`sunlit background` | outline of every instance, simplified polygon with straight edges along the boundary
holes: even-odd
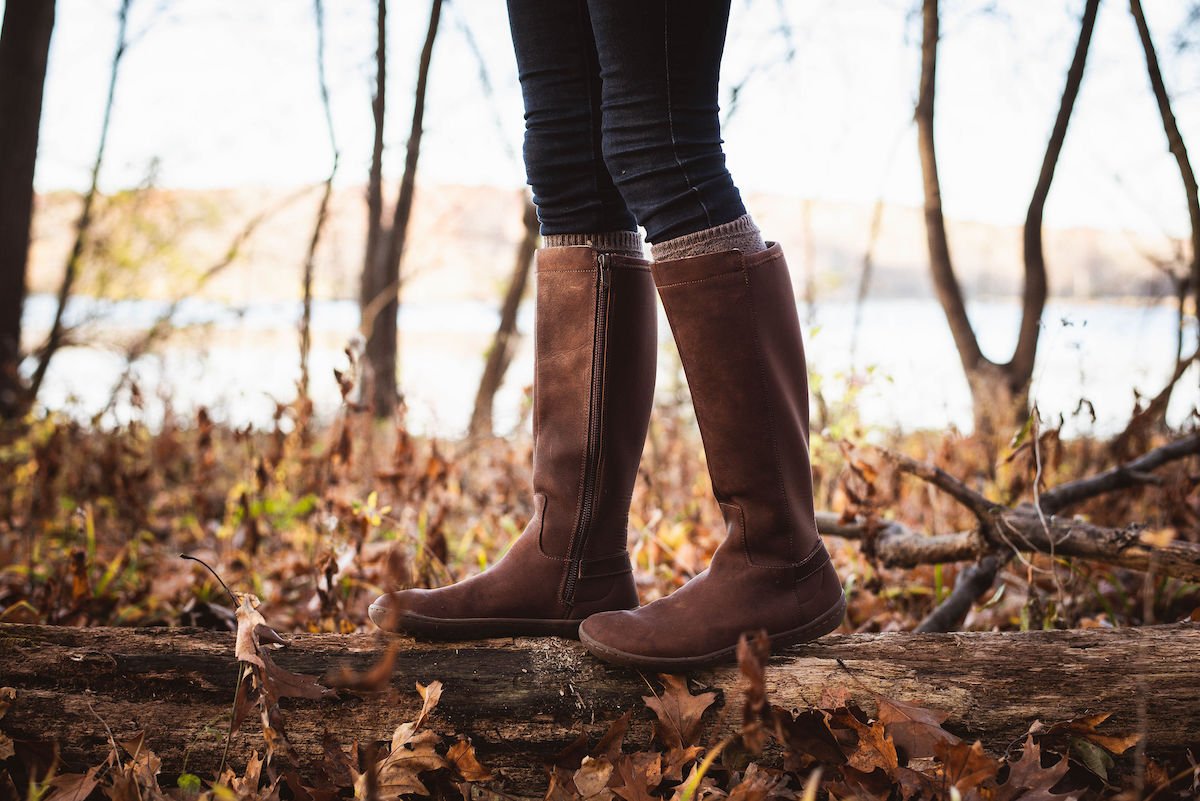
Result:
[[[134,0],[100,185],[104,193],[154,186],[139,211],[164,245],[148,250],[139,239],[126,260],[88,267],[67,319],[85,326],[53,363],[40,399],[45,407],[118,421],[131,412],[128,387],[112,395],[126,369],[127,343],[185,294],[172,323],[182,329],[159,350],[136,359],[132,372],[151,418],[204,405],[229,422],[267,423],[276,401],[293,398],[298,372],[296,323],[307,237],[332,156],[318,87],[316,22],[311,3],[279,0]],[[971,428],[971,399],[944,317],[931,292],[920,209],[923,198],[913,115],[919,68],[920,21],[910,1],[735,0],[722,77],[724,130],[730,169],[768,237],[784,242],[797,285],[814,387],[829,398],[850,397],[868,426]],[[1102,5],[1082,88],[1045,214],[1051,291],[1032,394],[1044,416],[1065,416],[1065,431],[1113,433],[1126,423],[1137,392],[1155,394],[1173,370],[1178,321],[1169,286],[1153,262],[1175,259],[1190,232],[1184,193],[1146,77],[1141,48],[1126,3]],[[504,4],[493,0],[447,1],[434,52],[400,322],[400,381],[415,429],[449,436],[463,432],[521,230],[522,111]],[[946,3],[939,56],[937,130],[942,189],[955,257],[986,354],[1006,359],[1016,338],[1021,274],[1020,230],[1075,44],[1082,2]],[[31,346],[46,335],[80,193],[87,185],[100,129],[120,5],[112,0],[60,0],[51,47],[36,175],[37,207],[25,334]],[[366,222],[364,191],[371,151],[376,8],[366,0],[326,2],[326,67],[339,159],[330,225],[317,258],[312,392],[319,413],[330,414],[340,401],[333,375],[358,327],[357,297]],[[1200,27],[1188,2],[1152,0],[1144,4],[1183,136],[1200,153]],[[401,171],[428,4],[405,0],[390,4],[385,178],[390,198]],[[497,430],[517,425],[530,376],[531,342],[526,336],[496,401]],[[227,270],[199,291],[189,290],[248,221],[268,215]],[[1178,425],[1200,401],[1195,366],[1174,394],[1167,421]],[[876,268],[862,309],[854,304],[867,248]],[[680,380],[673,361],[663,358],[659,386],[666,392]],[[882,202],[879,232],[871,234],[872,208]],[[519,328],[528,334],[533,311],[527,302]],[[1191,324],[1184,350],[1196,347]]]

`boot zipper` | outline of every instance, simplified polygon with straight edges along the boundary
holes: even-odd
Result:
[[[572,605],[579,576],[582,553],[592,523],[599,472],[605,361],[605,349],[607,342],[607,323],[611,276],[610,254],[602,253],[598,255],[598,278],[596,290],[593,355],[591,373],[591,392],[588,416],[585,473],[579,517],[568,553],[569,560],[562,594],[563,600],[568,607]]]

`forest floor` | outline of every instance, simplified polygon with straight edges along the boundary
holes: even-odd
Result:
[[[378,593],[402,587],[444,585],[483,569],[501,555],[530,517],[531,441],[525,436],[469,442],[416,438],[400,423],[382,425],[348,404],[334,422],[317,426],[302,404],[279,406],[273,431],[232,430],[201,414],[151,430],[137,420],[103,429],[47,414],[0,439],[0,622],[82,627],[191,626],[239,632],[237,657],[245,661],[269,647],[256,623],[283,634],[367,632],[366,607]],[[669,677],[636,714],[654,721],[657,750],[622,752],[619,724],[593,748],[585,738],[546,768],[547,799],[621,799],[930,798],[996,799],[1194,797],[1200,792],[1199,750],[1177,763],[1132,757],[1137,736],[1097,730],[1105,711],[1082,721],[1042,721],[1012,754],[991,754],[940,729],[938,712],[895,703],[876,720],[837,696],[786,715],[793,732],[802,718],[821,732],[817,740],[778,740],[760,761],[754,754],[783,731],[762,686],[762,654],[749,642],[743,654],[747,728],[739,747],[707,739],[712,695]],[[269,702],[280,677],[250,666],[240,715],[257,703],[264,711],[264,752],[232,754],[222,775],[182,775],[161,786],[153,743],[112,738],[110,759],[99,765],[62,764],[51,751],[0,737],[0,798],[81,801],[91,793],[124,799],[391,798],[414,794],[501,798],[467,741],[435,736],[426,723],[441,691],[436,683],[420,689],[427,709],[377,742],[329,742],[319,781],[288,762],[285,737],[271,728]],[[1200,584],[1081,560],[1032,554],[1011,561],[961,626],[972,631],[1127,627],[1200,619]],[[668,594],[702,569],[725,532],[688,405],[667,403],[656,407],[630,514],[630,544],[643,603]],[[1133,453],[1115,454],[1109,443],[1085,438],[1064,441],[1049,429],[992,443],[952,431],[886,435],[883,448],[937,465],[982,495],[1006,506],[1031,499],[1038,470],[1043,488],[1101,471],[1170,439],[1166,434],[1146,435]],[[852,420],[826,420],[811,437],[817,509],[892,520],[931,534],[969,530],[976,524],[970,512],[930,485],[890,469]],[[856,541],[827,539],[850,602],[842,633],[909,632],[951,592],[962,564],[934,564],[905,569],[882,567]],[[1114,528],[1137,523],[1156,541],[1200,541],[1200,492],[1196,456],[1162,466],[1157,481],[1080,504],[1071,513]],[[237,612],[214,574],[182,553],[202,559],[239,595]],[[21,698],[0,696],[0,716]]]

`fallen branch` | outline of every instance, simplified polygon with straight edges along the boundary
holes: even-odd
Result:
[[[1200,453],[1200,432],[1176,440],[1095,476],[1068,482],[1040,494],[1040,509],[1026,502],[1012,509],[990,501],[937,466],[887,451],[884,456],[902,471],[913,474],[946,491],[975,514],[980,525],[969,531],[931,535],[916,532],[895,521],[842,520],[836,513],[818,512],[816,518],[820,534],[863,541],[871,556],[887,567],[911,567],[923,564],[977,560],[994,553],[1036,552],[1085,559],[1143,571],[1153,563],[1156,572],[1185,580],[1200,580],[1200,543],[1181,541],[1158,544],[1145,538],[1136,524],[1114,529],[1055,513],[1069,506],[1114,491],[1162,480],[1151,472],[1167,463]]]

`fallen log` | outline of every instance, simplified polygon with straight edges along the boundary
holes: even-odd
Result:
[[[1103,729],[1114,734],[1143,733],[1150,755],[1176,755],[1200,742],[1200,674],[1193,661],[1200,650],[1200,624],[1182,623],[1128,629],[1001,633],[835,635],[773,656],[766,674],[768,697],[778,706],[800,708],[819,705],[825,692],[842,692],[873,714],[880,696],[949,712],[946,728],[965,738],[978,739],[995,755],[1020,738],[1035,718],[1049,723],[1097,712],[1112,713]],[[401,640],[389,693],[345,692],[319,700],[284,699],[288,736],[304,758],[318,759],[325,731],[344,746],[389,738],[396,725],[414,718],[420,705],[413,683],[441,680],[445,691],[429,725],[441,734],[470,737],[481,761],[495,772],[495,788],[522,795],[541,794],[547,785],[541,765],[582,732],[597,738],[611,721],[629,709],[635,713],[627,744],[643,747],[650,738],[650,715],[642,700],[655,678],[601,664],[574,642],[552,639],[510,639],[458,644],[432,644]],[[0,623],[0,685],[14,687],[17,695],[0,728],[15,740],[57,740],[69,769],[99,764],[109,749],[107,728],[118,738],[141,729],[169,777],[183,770],[212,777],[220,761],[237,672],[232,634],[190,629],[78,629]],[[342,665],[363,672],[380,659],[382,640],[365,635],[296,635],[274,660],[289,670],[317,676]],[[728,734],[740,724],[741,693],[737,668],[732,666],[693,674],[694,684],[718,690],[708,737]],[[230,764],[240,770],[248,754],[264,745],[253,719],[233,739]]]

